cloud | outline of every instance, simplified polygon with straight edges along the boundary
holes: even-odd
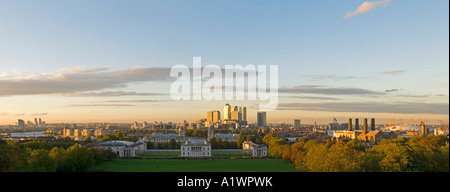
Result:
[[[151,96],[168,95],[166,94],[157,93],[139,92],[135,92],[119,91],[115,91],[104,90],[97,92],[98,91],[82,92],[69,93],[61,94],[56,94],[56,96],[76,97],[110,97],[129,96]]]
[[[30,114],[30,116],[44,116],[49,114],[47,113],[34,113]]]
[[[0,116],[4,116],[9,115],[9,113],[3,112],[1,114],[0,112]]]
[[[449,115],[449,103],[423,103],[403,102],[388,104],[390,103],[368,102],[363,103],[345,102],[324,102],[322,103],[279,103],[277,110],[294,110],[317,111],[340,112],[353,112],[376,113],[389,113],[412,114],[434,114]]]
[[[144,100],[138,99],[140,100],[109,100],[101,101],[97,101],[95,102],[106,103],[148,103],[159,102],[174,101],[172,100],[160,100],[156,99],[152,100]]]
[[[391,1],[392,0],[382,0],[384,1],[369,2],[367,1],[361,4],[354,12],[350,12],[345,15],[344,18],[345,19],[349,18],[350,17],[354,16],[358,14],[368,12],[377,7],[381,5],[383,5],[387,6]]]
[[[387,93],[400,91],[400,89],[391,89],[383,91]]]
[[[337,76],[336,74],[333,74],[329,75],[308,75],[304,77],[307,77],[311,80],[309,81],[313,81],[330,80],[345,80],[359,78],[356,76]]]
[[[281,97],[288,98],[299,99],[314,100],[340,100],[342,99],[331,97],[324,97],[308,96],[283,96]]]
[[[279,88],[279,93],[294,93],[298,94],[305,93],[315,94],[330,95],[380,95],[384,94],[384,93],[373,91],[365,89],[355,88],[336,88],[313,85],[311,86],[297,86],[290,88]]]
[[[158,95],[158,93],[115,92],[101,91],[107,89],[125,88],[129,83],[144,82],[170,82],[176,79],[169,76],[172,68],[164,67],[138,67],[121,70],[112,71],[105,67],[77,67],[73,68],[64,68],[59,70],[55,73],[25,74],[18,70],[13,70],[9,72],[4,72],[0,74],[0,97],[5,96],[27,95],[50,94],[63,96],[84,97],[130,96],[131,95],[139,96]],[[252,70],[236,68],[229,71],[240,73],[245,73],[245,76],[252,76]],[[222,77],[225,77],[225,70],[221,68]],[[192,74],[192,68],[189,68],[190,73]],[[204,80],[209,79],[204,77]]]
[[[138,100],[108,100],[94,101],[89,103],[75,104],[65,105],[68,107],[120,107],[137,106],[134,104],[130,104],[133,103],[155,103],[171,101],[173,100],[160,100],[156,99],[148,100],[136,99]]]
[[[17,114],[13,114],[16,116],[23,116],[27,114],[25,113],[21,113]]]
[[[80,66],[82,67],[67,68],[63,68],[59,70],[58,71],[58,72],[63,73],[78,74],[89,73],[93,73],[103,71],[105,71],[109,69],[108,67],[90,67]]]
[[[394,70],[390,71],[385,71],[380,73],[387,75],[391,75],[396,76],[397,75],[406,72],[403,70]]]
[[[71,104],[69,105],[65,105],[68,107],[122,107],[135,106],[137,105],[127,104]]]
[[[58,73],[48,73],[34,74],[11,79],[0,79],[0,96],[28,95],[45,94],[59,94],[83,92],[125,87],[128,83],[141,82],[147,82],[154,81],[161,82],[170,81],[170,68],[152,67],[142,67],[138,68],[132,68],[124,70],[110,71],[106,71],[106,68],[94,68],[68,69],[63,69]]]

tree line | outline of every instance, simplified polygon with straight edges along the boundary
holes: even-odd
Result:
[[[69,143],[60,143],[53,142],[49,143],[45,141],[41,141],[37,142],[17,143],[10,143],[0,142],[0,172],[78,172],[101,171],[95,169],[95,164],[100,161],[112,160],[118,156],[110,150],[106,150],[101,148],[92,147],[88,148],[75,143],[70,143],[72,145],[68,146]]]
[[[329,140],[324,143],[319,142],[316,140],[303,141],[289,145],[283,140],[268,133],[263,140],[268,147],[268,152],[270,157],[282,158],[292,162],[297,169],[315,172],[449,172],[449,141],[447,136],[438,136],[430,135],[425,137],[421,136],[406,139],[401,137],[393,140],[383,140],[372,147],[368,148],[361,142],[356,140],[352,140],[348,142],[333,142]]]

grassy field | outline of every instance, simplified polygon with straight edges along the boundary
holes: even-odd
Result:
[[[115,172],[295,172],[296,170],[292,163],[278,159],[203,159],[148,159],[117,159],[106,162],[102,162],[97,165],[97,168]]]

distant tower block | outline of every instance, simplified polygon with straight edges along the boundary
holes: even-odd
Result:
[[[294,128],[300,128],[301,124],[301,123],[300,119],[295,119],[294,122]]]
[[[266,112],[257,112],[257,126],[260,127],[266,126]]]
[[[359,120],[357,117],[355,120],[355,130],[359,130]]]
[[[367,118],[364,118],[363,122],[364,120],[363,124],[364,122],[363,128],[364,134],[367,134],[368,132],[368,125]]]
[[[227,103],[224,107],[224,121],[229,121],[231,118],[231,106]]]
[[[428,132],[428,130],[427,130],[424,122],[422,120],[420,124],[421,135],[423,136],[427,136]]]
[[[348,121],[348,131],[352,131],[352,118],[349,118]]]
[[[371,131],[375,131],[375,118],[371,118]]]

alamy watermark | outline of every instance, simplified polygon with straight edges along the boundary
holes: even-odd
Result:
[[[259,105],[260,111],[275,111],[278,105],[278,65],[270,65],[268,71],[266,65],[246,65],[245,67],[241,65],[225,65],[224,71],[220,66],[210,64],[202,68],[201,57],[193,57],[193,64],[192,69],[185,65],[176,65],[171,68],[170,76],[178,79],[171,84],[170,91],[171,98],[178,101],[181,100],[241,100],[245,100],[245,93],[247,93],[247,100],[258,100],[268,102]]]

